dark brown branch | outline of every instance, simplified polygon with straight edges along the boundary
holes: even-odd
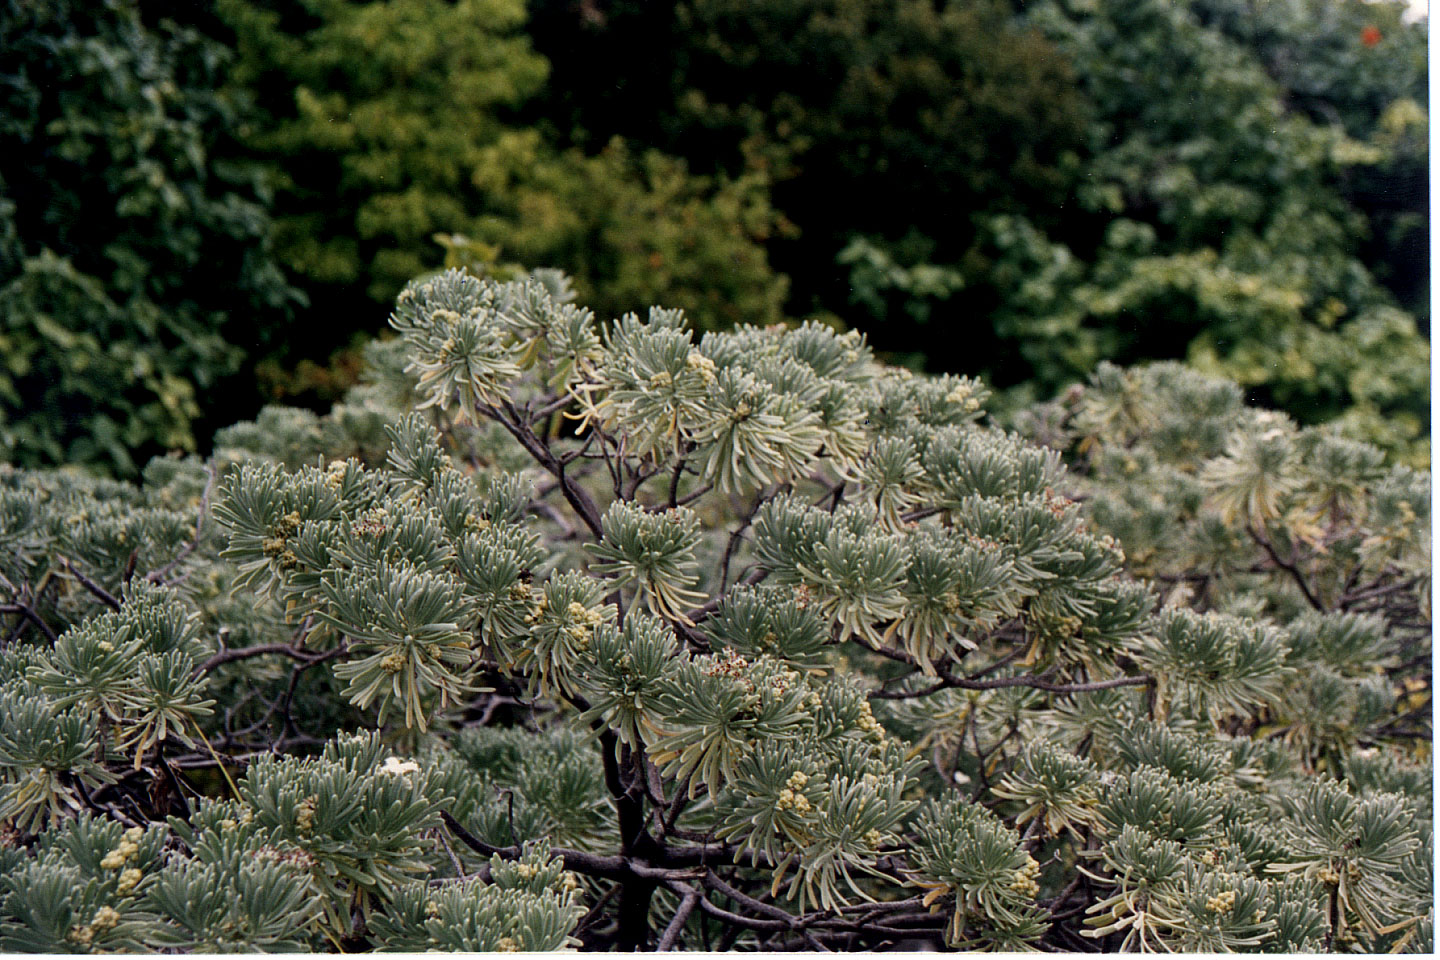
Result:
[[[575,930],[577,935],[590,927],[599,919],[605,908],[621,889],[620,885],[616,884],[611,886],[591,907],[576,925]]]
[[[1326,607],[1316,596],[1295,562],[1282,559],[1272,543],[1252,525],[1247,524],[1246,529],[1252,539],[1264,549],[1274,566],[1286,572],[1297,585],[1311,606],[1321,612],[1328,612]]]
[[[462,880],[466,879],[467,875],[460,861],[445,835],[444,830],[435,830],[434,835],[440,842],[450,861],[455,872],[457,879]]]
[[[684,846],[665,848],[660,862],[670,867],[683,867],[704,866],[736,862],[739,858],[765,869],[773,869],[776,865],[768,855],[760,851],[729,844],[713,843],[698,843]]]
[[[921,689],[909,691],[900,691],[878,690],[867,694],[868,698],[874,700],[897,700],[916,699],[930,696],[952,686],[943,679]]]
[[[950,686],[943,679],[928,687],[914,691],[877,691],[869,696],[873,699],[913,699],[931,695]],[[1002,668],[1018,659],[1029,647],[1022,634],[1019,643],[1005,656],[981,670],[969,675],[968,680],[975,681]],[[997,636],[1002,631],[998,630],[989,636]]]
[[[704,604],[687,612],[686,618],[694,623],[698,624],[712,615],[716,612],[726,593],[722,592]],[[769,571],[757,566],[745,577],[740,580],[739,585],[752,586],[761,582],[769,575]]]
[[[863,915],[856,922],[862,922],[868,919],[880,916],[888,912],[920,908],[923,904],[923,897],[917,896],[902,900],[846,905],[836,908],[841,915],[859,913]]]
[[[659,464],[648,470],[638,467],[633,475],[629,484],[620,495],[620,499],[628,502],[634,500],[639,490],[648,480],[657,475],[660,471]]]
[[[700,894],[692,887],[686,886],[681,902],[676,912],[663,933],[657,948],[657,952],[667,952],[674,949],[685,924],[700,898]]]
[[[1395,582],[1369,587],[1365,589],[1353,592],[1347,592],[1341,599],[1339,605],[1342,609],[1348,609],[1358,604],[1369,601],[1414,587],[1419,581],[1420,577],[1411,577]]]
[[[303,664],[308,667],[334,659],[348,652],[348,645],[344,644],[332,650],[322,653],[309,653],[287,644],[274,643],[245,648],[221,650],[202,663],[195,671],[197,675],[208,672],[226,663],[268,655],[284,656]]]
[[[605,454],[589,455],[589,449],[600,435],[598,431],[592,430],[587,435],[583,443],[578,447],[564,454],[558,458],[560,464],[566,466],[577,459],[586,458],[599,459],[604,458]]]
[[[574,539],[576,531],[570,522],[554,506],[539,500],[531,502],[526,510],[536,515],[545,517],[557,525],[561,531],[560,539],[565,540]]]
[[[723,880],[711,870],[707,870],[702,879],[703,885],[708,889],[724,895],[737,904],[745,907],[753,912],[769,918],[801,933],[814,950],[827,950],[804,926],[802,920],[779,907],[765,903],[738,890]]]
[[[515,414],[513,419],[494,407],[481,407],[479,411],[499,424],[516,439],[532,458],[558,480],[562,494],[596,538],[602,535],[599,513],[593,501],[585,491],[574,484],[565,475],[566,464],[561,462],[533,432],[508,400],[505,405],[508,413]]]
[[[678,505],[677,501],[679,484],[683,475],[685,463],[685,456],[683,450],[681,455],[677,456],[675,466],[671,478],[669,494],[669,505],[670,509],[675,509]]]
[[[531,415],[528,421],[531,427],[545,419],[569,406],[574,402],[572,397],[567,393],[556,397]]]
[[[710,492],[713,488],[713,484],[707,484],[687,494],[672,504],[672,508],[677,507],[683,507],[697,501]]]
[[[101,586],[76,569],[69,559],[61,557],[61,563],[65,570],[92,594],[112,609],[118,611],[122,603]]]
[[[674,786],[673,798],[662,819],[662,832],[668,833],[673,829],[680,814],[688,801],[688,788],[693,775],[693,771],[682,780],[677,780]]]
[[[19,614],[39,629],[46,637],[52,645],[58,641],[57,635],[30,606],[20,603],[0,605],[0,613],[13,614]]]
[[[703,912],[732,927],[772,932],[786,932],[792,929],[791,924],[776,920],[767,920],[743,916],[721,908],[702,897],[698,899],[697,904]],[[690,889],[682,884],[677,883],[666,885],[677,893]]]
[[[202,537],[204,526],[209,514],[209,504],[217,474],[212,466],[206,465],[207,482],[203,490],[199,506],[194,536],[171,561],[163,566],[146,574],[145,579],[152,583],[160,583],[196,549]]]
[[[603,879],[623,881],[635,879],[661,881],[698,879],[700,871],[696,868],[680,869],[655,867],[637,858],[621,856],[604,856],[566,848],[552,848],[552,855],[562,858],[565,869]],[[469,832],[446,810],[439,813],[442,821],[454,836],[471,849],[486,856],[498,856],[507,860],[517,860],[522,854],[518,846],[497,847],[484,842]]]
[[[1020,641],[1011,651],[998,661],[968,676],[969,680],[979,680],[985,676],[998,670],[1020,658],[1029,647],[1022,634]]]
[[[920,693],[876,691],[868,695],[873,699],[903,699],[932,694],[946,688],[955,688],[971,690],[986,690],[1017,687],[1026,687],[1054,693],[1081,693],[1128,686],[1153,686],[1154,678],[1147,675],[1081,683],[1054,683],[1030,676],[1006,677],[989,680],[971,680],[956,676],[942,669],[936,672],[938,679],[935,684]],[[893,660],[917,667],[918,663],[914,658],[901,651],[888,648],[874,648],[874,652]]]
[[[722,558],[720,591],[721,595],[728,587],[730,565],[734,551],[744,533],[751,525],[762,506],[778,495],[779,491],[785,489],[785,484],[768,493],[762,488],[755,502],[746,513],[738,527],[730,534]]]

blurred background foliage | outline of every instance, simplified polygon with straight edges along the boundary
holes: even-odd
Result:
[[[0,6],[0,278],[0,448],[6,458],[27,465],[67,461],[100,464],[128,474],[157,449],[189,448],[234,412],[214,402],[242,378],[247,352],[263,350],[289,335],[288,309],[301,299],[271,251],[271,194],[265,170],[243,159],[243,106],[223,86],[231,52],[208,36],[168,19],[146,25],[130,0],[8,0]],[[196,420],[212,417],[211,429],[197,428]]]
[[[449,264],[504,276],[519,268],[562,267],[603,319],[651,301],[684,308],[705,328],[815,317],[864,330],[883,355],[916,368],[984,374],[1013,408],[1085,378],[1100,360],[1176,359],[1240,382],[1253,402],[1283,408],[1305,424],[1329,420],[1411,462],[1428,463],[1427,24],[1404,22],[1402,3],[1337,0],[494,0],[5,0],[0,3],[0,118],[8,147],[0,158],[0,438],[6,459],[27,463],[70,461],[127,474],[158,449],[193,449],[214,425],[251,417],[266,398],[325,406],[354,382],[361,347],[382,328],[393,296],[411,276]]]
[[[734,178],[693,175],[682,160],[618,141],[589,152],[566,147],[518,114],[545,90],[551,67],[525,33],[526,11],[523,0],[215,0],[213,28],[239,51],[231,84],[253,96],[257,110],[247,156],[267,167],[276,186],[276,250],[317,305],[319,323],[291,344],[292,353],[313,359],[381,326],[391,301],[407,281],[450,260],[504,272],[507,264],[560,264],[576,278],[578,292],[602,312],[617,312],[639,302],[664,302],[688,309],[707,325],[780,320],[786,282],[770,268],[762,241],[776,225],[763,178],[753,174]],[[285,393],[285,355],[268,366],[269,382]]]

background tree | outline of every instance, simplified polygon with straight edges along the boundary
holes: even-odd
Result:
[[[230,57],[222,46],[170,21],[146,25],[130,0],[65,0],[53,4],[8,3],[0,12],[5,81],[0,87],[0,126],[7,145],[0,160],[0,388],[0,447],[8,461],[100,464],[127,474],[158,450],[196,448],[196,423],[207,413],[234,417],[211,399],[231,389],[254,395],[236,375],[245,365],[245,348],[262,349],[283,337],[289,309],[297,300],[269,252],[268,188],[257,168],[235,161],[234,139],[244,121],[243,101],[219,92]]]
[[[1001,388],[1026,384],[1030,400],[1085,377],[1099,359],[1179,358],[1242,382],[1257,398],[1311,423],[1344,417],[1352,433],[1422,461],[1427,455],[1424,234],[1424,27],[1401,22],[1402,4],[1332,3],[874,3],[852,0],[766,6],[710,0],[670,5],[557,2],[538,7],[533,28],[540,51],[556,51],[558,80],[534,122],[554,121],[562,135],[601,137],[618,130],[730,170],[759,165],[775,178],[774,203],[799,232],[771,243],[774,261],[792,279],[791,313],[833,312],[872,332],[876,348],[934,370],[953,369],[923,324],[956,326],[987,361],[979,372]],[[581,79],[624,63],[613,88],[640,110],[617,110],[610,90]]]
[[[705,328],[806,316],[870,330],[881,354],[915,368],[948,369],[933,330],[958,324],[1007,410],[1084,378],[1098,360],[1178,359],[1230,378],[1306,423],[1334,420],[1413,464],[1427,462],[1425,35],[1394,3],[1195,0],[1185,4],[811,1],[779,4],[697,0],[672,5],[570,0],[505,0],[282,0],[134,5],[116,0],[61,19],[20,4],[6,15],[12,125],[21,143],[4,167],[8,450],[27,463],[69,458],[128,470],[159,447],[191,445],[216,424],[254,414],[256,393],[226,370],[257,374],[264,392],[326,406],[355,381],[363,343],[402,284],[421,270],[460,265],[503,279],[540,264],[559,264],[605,321],[647,300],[677,304]],[[327,312],[304,328],[284,325],[293,296],[275,267]],[[67,77],[51,96],[32,89],[41,73]]]
[[[1384,153],[1380,161],[1352,168],[1341,182],[1341,191],[1368,218],[1370,227],[1360,246],[1360,258],[1410,312],[1428,318],[1428,232],[1424,213],[1428,205],[1427,87],[1428,47],[1425,25],[1408,23],[1406,4],[1349,1],[1257,4],[1220,1],[1196,5],[1200,18],[1254,52],[1279,85],[1288,105],[1322,124],[1340,123],[1351,138],[1376,144]]]
[[[1049,224],[1059,223],[1088,109],[1062,54],[1034,31],[1018,27],[1004,5],[987,0],[943,3],[852,0],[762,3],[698,0],[670,5],[558,0],[536,4],[532,30],[538,48],[556,63],[553,82],[528,115],[581,142],[616,132],[688,158],[695,169],[739,173],[758,168],[774,179],[773,202],[796,232],[777,235],[766,245],[777,268],[791,277],[791,315],[836,314],[870,331],[877,346],[924,364],[923,325],[933,310],[958,319],[979,350],[991,341],[987,323],[954,295],[970,277],[962,269],[909,283],[889,280],[896,269],[919,263],[959,263],[976,242],[975,218],[984,213],[1033,210]],[[873,248],[888,266],[871,279],[840,256]],[[583,82],[598,70],[615,77],[613,86]]]
[[[674,301],[711,326],[734,321],[739,313],[753,319],[778,319],[785,286],[768,265],[761,240],[776,226],[760,177],[716,179],[692,176],[685,165],[649,150],[616,144],[596,155],[561,150],[541,131],[519,123],[516,112],[539,93],[551,68],[525,34],[526,10],[522,0],[411,0],[359,3],[342,0],[278,0],[261,4],[223,0],[215,6],[220,31],[231,34],[240,58],[233,82],[255,98],[264,111],[246,141],[277,180],[277,250],[300,284],[329,312],[292,356],[321,359],[356,335],[380,329],[387,305],[410,278],[445,262],[483,265],[505,276],[514,262],[561,265],[596,309],[618,312],[636,296]]]
[[[1310,423],[1341,418],[1354,435],[1424,458],[1429,351],[1419,324],[1359,260],[1366,221],[1340,189],[1350,170],[1386,163],[1387,150],[1376,141],[1356,141],[1342,124],[1319,124],[1286,103],[1285,90],[1266,73],[1260,56],[1202,18],[1208,5],[1102,3],[1082,7],[1056,3],[1027,4],[1025,17],[1069,55],[1097,112],[1076,216],[1062,234],[1046,235],[1022,217],[993,220],[994,274],[1002,291],[992,318],[1028,357],[1042,384],[1077,376],[1103,356],[1122,360],[1182,355],[1200,369],[1232,377],[1261,398]],[[1416,95],[1412,72],[1401,69],[1398,84],[1379,97],[1408,98]],[[1359,29],[1346,38],[1355,57],[1387,55],[1369,47]],[[1410,38],[1392,41],[1402,49],[1424,39],[1413,26]],[[1336,97],[1347,110],[1361,98]],[[1302,102],[1319,111],[1320,94]],[[1414,113],[1400,105],[1397,117]]]

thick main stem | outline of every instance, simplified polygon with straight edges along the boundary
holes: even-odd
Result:
[[[615,799],[621,846],[621,856],[629,861],[656,864],[663,860],[663,846],[646,829],[646,813],[643,787],[637,784],[625,785],[619,771],[630,765],[632,757],[629,748],[622,748],[620,762],[615,761],[614,732],[606,730],[601,739],[601,748],[605,757],[606,781]],[[623,879],[618,900],[616,946],[620,950],[630,952],[647,950],[650,944],[649,906],[659,882],[653,878],[632,875]]]

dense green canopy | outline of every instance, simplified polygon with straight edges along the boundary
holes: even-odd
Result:
[[[0,454],[18,463],[96,462],[127,474],[156,450],[195,448],[194,422],[218,406],[212,399],[242,366],[246,352],[273,344],[298,293],[287,284],[271,251],[269,189],[259,168],[236,159],[244,112],[220,86],[230,54],[212,39],[170,21],[147,27],[129,0],[61,0],[51,3],[8,3],[0,8],[0,138],[0,374]]]
[[[6,125],[16,145],[0,166],[0,281],[6,288],[3,440],[14,460],[91,462],[124,472],[159,448],[192,449],[214,426],[254,412],[263,392],[324,406],[355,380],[362,343],[382,329],[387,303],[411,277],[458,264],[501,279],[538,266],[560,266],[605,323],[637,301],[674,304],[707,329],[810,319],[866,331],[881,354],[913,368],[981,374],[1012,408],[1086,378],[1097,363],[1171,359],[1238,381],[1252,398],[1309,423],[1332,422],[1412,463],[1428,463],[1426,26],[1404,21],[1402,3],[1355,0],[944,0],[684,0],[673,5],[614,0],[216,0],[215,4],[71,0],[6,6]],[[305,323],[290,322],[303,299],[315,304]]]

